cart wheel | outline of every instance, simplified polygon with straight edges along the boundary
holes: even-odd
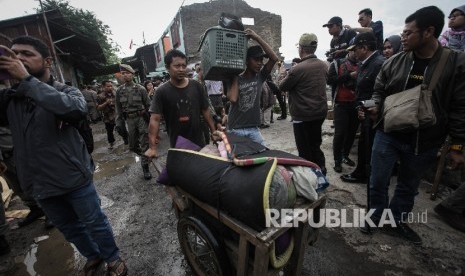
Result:
[[[227,256],[223,249],[221,249],[217,240],[205,224],[197,218],[190,216],[182,216],[178,222],[177,229],[179,242],[182,250],[190,266],[196,275],[202,276],[207,275],[228,275],[229,267]]]

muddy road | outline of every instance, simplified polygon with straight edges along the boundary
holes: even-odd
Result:
[[[155,183],[155,178],[149,181],[143,179],[138,157],[128,151],[118,136],[114,150],[107,149],[106,136],[102,122],[93,126],[97,148],[93,154],[97,167],[95,175],[95,184],[102,200],[102,205],[111,223],[122,257],[126,260],[131,275],[192,275],[179,247],[176,229],[177,220],[172,207],[170,198],[162,186]],[[427,192],[430,184],[426,182],[421,185],[414,211],[417,214],[426,214],[427,220],[413,224],[412,228],[418,232],[423,240],[423,246],[414,246],[399,238],[380,233],[369,236],[363,234],[356,228],[321,228],[319,241],[305,252],[303,275],[465,275],[465,234],[455,230],[439,220],[432,209],[438,202],[431,201]],[[71,245],[67,243],[56,229],[45,230],[43,221],[38,221],[23,228],[15,229],[16,221],[10,221],[11,229],[7,235],[13,251],[8,255],[0,258],[0,275],[41,275],[45,276],[62,275],[77,275],[84,262],[82,258]],[[324,136],[323,147],[327,160],[328,175],[331,185],[326,192],[328,198],[327,207],[341,209],[364,208],[366,203],[366,186],[362,184],[348,184],[339,180],[339,174],[332,171],[332,134],[331,121],[326,121],[324,127]],[[269,128],[262,130],[268,147],[296,153],[291,121],[276,121]],[[168,141],[166,133],[162,133],[162,140],[160,145],[161,163],[166,157]],[[15,196],[8,210],[23,209],[21,201]],[[356,145],[351,156],[356,161]],[[351,172],[351,168],[346,166],[342,173]],[[152,174],[156,177],[156,171],[151,167]]]

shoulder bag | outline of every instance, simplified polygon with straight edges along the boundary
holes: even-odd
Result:
[[[439,61],[428,86],[425,83],[389,96],[385,99],[383,112],[384,124],[384,131],[386,132],[401,131],[406,132],[431,126],[436,123],[436,117],[432,101],[432,93],[443,70],[451,50],[444,48]]]

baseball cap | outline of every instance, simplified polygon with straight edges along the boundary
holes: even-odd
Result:
[[[331,18],[328,22],[329,23],[324,24],[323,27],[327,27],[329,25],[335,24],[342,25],[342,18],[337,16],[335,16]]]
[[[349,44],[350,46],[345,50],[352,51],[353,51],[356,46],[361,45],[366,45],[371,44],[376,45],[376,38],[373,33],[369,32],[365,32],[367,33],[360,33],[355,36],[350,42]]]
[[[297,43],[301,46],[307,47],[309,46],[313,46],[317,45],[318,41],[317,37],[315,34],[311,33],[306,33],[302,34],[299,40],[299,43]]]
[[[259,45],[256,45],[249,47],[247,51],[247,58],[251,58],[250,57],[254,58],[258,58],[263,57],[268,58],[268,56]]]
[[[135,73],[135,71],[130,65],[126,64],[120,64],[120,71],[125,71],[129,72],[133,74]]]
[[[353,51],[355,47],[355,37],[354,37],[350,40],[349,45],[346,49],[346,50],[351,51]]]

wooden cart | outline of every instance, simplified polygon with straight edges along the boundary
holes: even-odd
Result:
[[[290,259],[282,270],[273,269],[270,264],[270,254],[274,240],[290,228],[277,228],[271,227],[259,232],[205,203],[200,201],[178,187],[172,186],[167,186],[167,191],[172,198],[178,219],[178,235],[181,248],[188,262],[195,274],[200,275],[252,275],[260,276],[267,275],[277,275],[281,270],[286,275],[300,275],[306,248],[317,240],[318,234],[318,229],[312,228],[307,221],[300,223],[298,227],[294,228],[294,248]],[[199,208],[235,234],[240,238],[233,240],[215,237],[214,234],[202,220],[191,215],[189,211],[192,207]],[[326,197],[324,196],[313,203],[301,201],[293,207],[308,210],[312,209],[316,211],[324,207],[326,203]]]

